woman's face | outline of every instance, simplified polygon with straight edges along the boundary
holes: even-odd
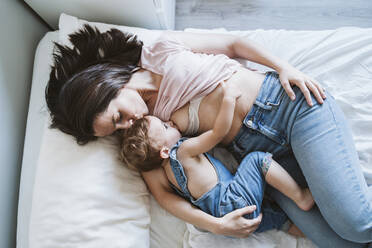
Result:
[[[136,90],[126,87],[122,88],[117,97],[111,101],[109,105],[106,110],[102,113],[98,115],[93,124],[95,136],[100,137],[106,136],[111,134],[119,129],[126,129],[130,127],[134,122],[136,120],[148,114],[148,109],[146,104],[142,98]]]

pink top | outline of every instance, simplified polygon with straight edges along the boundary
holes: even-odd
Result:
[[[190,48],[186,46],[174,37],[164,32],[155,42],[147,46],[143,46],[141,57],[141,67],[148,70],[163,76],[153,114],[164,121],[168,121],[172,113],[174,112],[196,97],[207,95],[215,89],[219,83],[230,78],[242,65],[236,61],[229,58],[224,54],[215,55],[192,52]]]

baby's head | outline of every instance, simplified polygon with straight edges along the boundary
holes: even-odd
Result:
[[[172,122],[164,122],[153,116],[147,116],[136,121],[131,128],[123,131],[123,135],[121,140],[120,157],[122,161],[132,168],[134,168],[140,171],[148,171],[160,167],[163,160],[169,157],[169,152],[172,146],[176,144],[181,137],[181,135],[179,131]]]

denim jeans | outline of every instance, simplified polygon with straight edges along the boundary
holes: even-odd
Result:
[[[269,72],[266,76],[254,105],[245,118],[242,126],[236,137],[227,147],[237,160],[241,161],[245,155],[253,151],[264,151],[272,153],[274,159],[284,167],[301,186],[308,186],[312,192],[316,205],[312,210],[306,212],[299,209],[296,204],[275,189],[268,186],[268,193],[281,207],[295,224],[316,244],[321,247],[366,247],[366,243],[372,242],[372,188],[367,185],[360,166],[350,129],[342,112],[331,95],[327,93],[327,97],[323,104],[318,104],[312,95],[313,107],[309,106],[299,88],[295,87],[296,101],[291,101],[281,85],[277,73]]]
[[[180,195],[205,212],[217,217],[221,217],[237,209],[252,205],[256,205],[256,209],[253,213],[245,215],[244,217],[250,219],[258,217],[262,210],[263,216],[262,220],[256,231],[258,233],[273,229],[281,229],[288,219],[287,215],[279,208],[269,201],[263,201],[265,184],[262,168],[264,161],[271,161],[271,154],[262,152],[253,152],[245,156],[235,174],[233,176],[220,161],[207,153],[204,154],[214,167],[217,175],[217,183],[214,187],[197,199],[194,199],[188,189],[188,180],[182,164],[177,158],[177,151],[179,147],[186,138],[182,138],[171,148],[170,155],[170,162],[173,173],[181,190],[171,184],[172,188]]]

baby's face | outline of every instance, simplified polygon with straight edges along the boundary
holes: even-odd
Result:
[[[149,124],[148,135],[150,139],[154,141],[157,145],[161,147],[165,146],[170,148],[171,147],[176,144],[179,139],[181,138],[181,134],[177,128],[172,121],[166,122],[161,121],[160,119],[154,116],[146,116],[145,118],[148,120]]]

